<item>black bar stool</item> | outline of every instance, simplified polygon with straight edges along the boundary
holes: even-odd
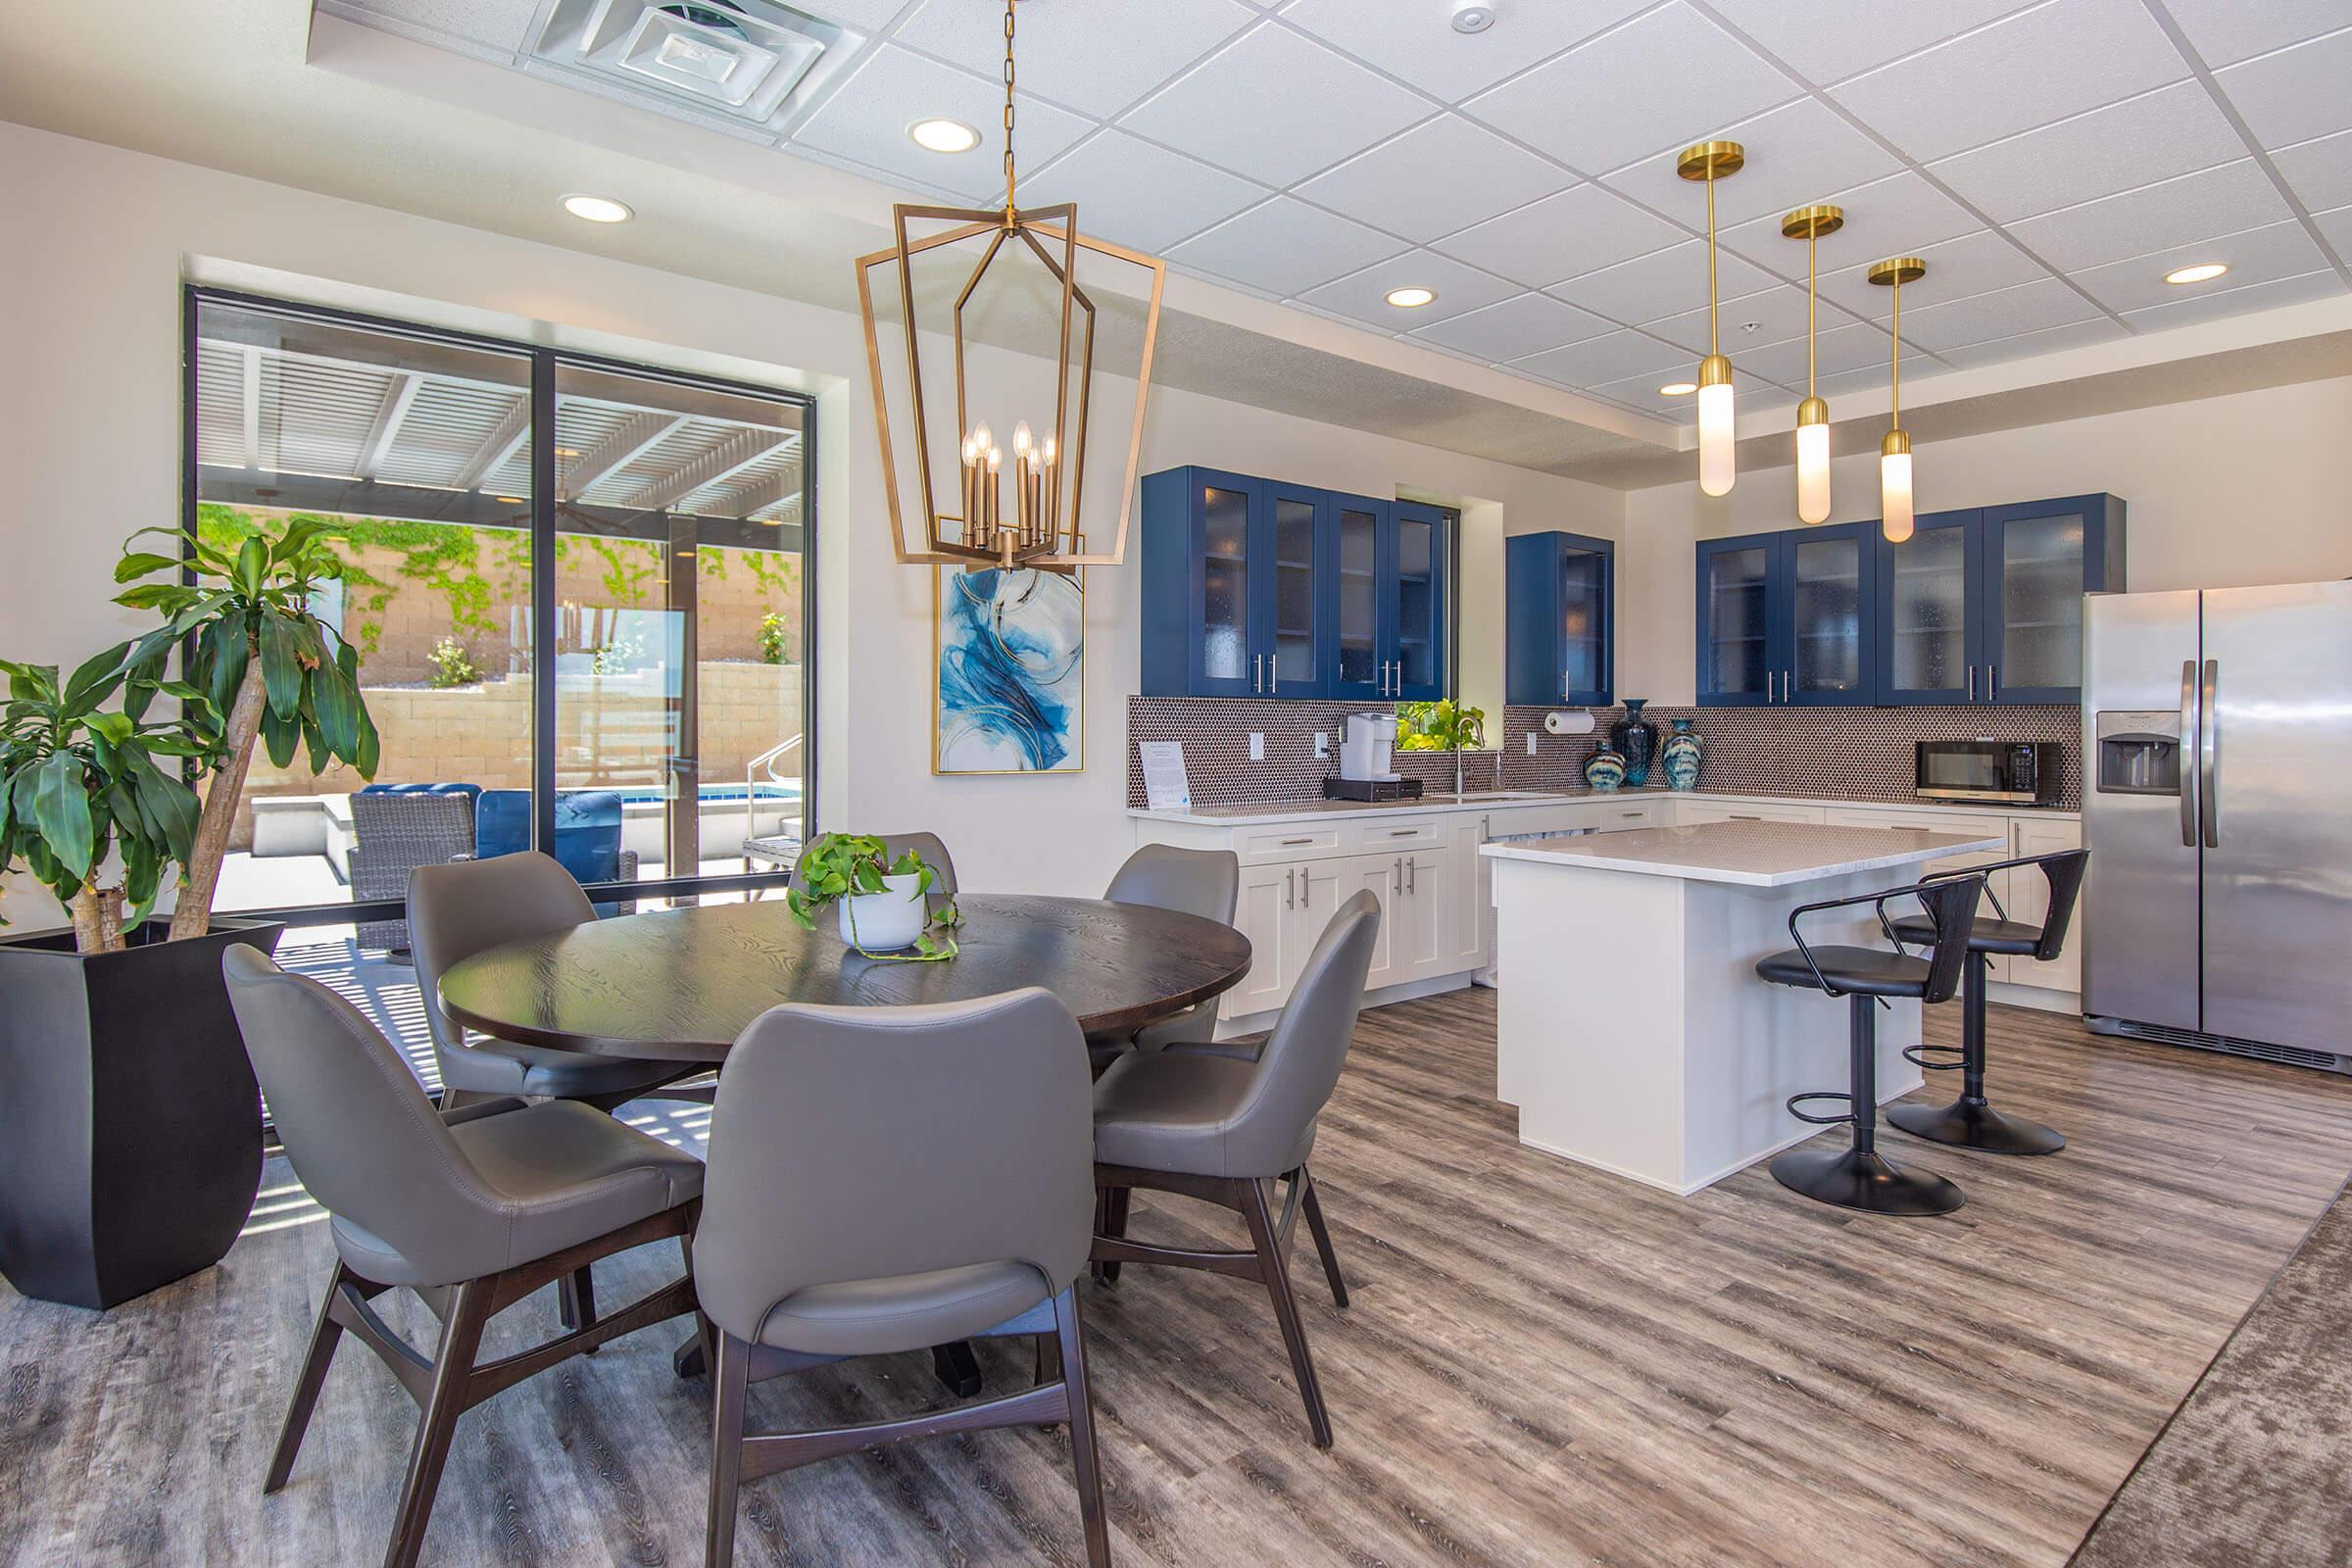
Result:
[[[1886,1119],[1900,1130],[1934,1142],[2001,1154],[2032,1155],[2052,1153],[2066,1147],[2064,1136],[2045,1126],[1992,1109],[1984,1097],[1988,959],[1994,955],[2023,956],[2048,962],[2062,950],[2087,863],[2088,851],[2077,850],[1977,866],[1962,874],[1984,874],[2011,867],[2037,866],[2048,881],[2048,909],[2039,927],[2012,919],[1987,888],[1993,913],[1972,921],[1963,985],[1963,1045],[1959,1048],[1920,1046],[1905,1051],[1906,1057],[1929,1070],[1962,1070],[1962,1096],[1948,1105],[1903,1104],[1888,1109]],[[1932,942],[1933,930],[1916,914],[1893,922],[1898,942]]]
[[[1817,1200],[1876,1213],[1915,1215],[1949,1213],[1966,1201],[1958,1186],[1935,1174],[1894,1165],[1876,1152],[1876,1008],[1884,999],[1904,998],[1935,1004],[1948,1000],[1958,989],[1983,875],[1962,873],[1890,890],[1802,906],[1789,915],[1788,930],[1797,947],[1758,960],[1755,971],[1769,983],[1810,988],[1850,1000],[1849,1091],[1798,1094],[1787,1102],[1790,1113],[1809,1123],[1851,1125],[1852,1141],[1846,1150],[1791,1149],[1773,1159],[1770,1170],[1783,1185]],[[1849,946],[1809,947],[1801,935],[1798,922],[1809,913],[1871,903],[1896,952]],[[1904,953],[1884,908],[1887,901],[1916,895],[1936,937],[1926,958]],[[1799,1109],[1802,1102],[1842,1099],[1849,1107],[1844,1115],[1820,1115]]]

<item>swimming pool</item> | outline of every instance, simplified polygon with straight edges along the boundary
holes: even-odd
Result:
[[[714,803],[743,803],[746,798],[746,786],[740,783],[705,785],[697,793],[700,801],[707,805]],[[761,782],[752,789],[752,798],[761,801],[798,801],[802,792],[799,782]],[[624,804],[637,805],[661,803],[669,798],[662,788],[649,786],[617,789]]]

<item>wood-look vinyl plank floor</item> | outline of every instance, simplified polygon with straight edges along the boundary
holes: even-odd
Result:
[[[1308,1252],[1293,1271],[1340,1440],[1330,1455],[1312,1450],[1268,1308],[1249,1282],[1130,1266],[1115,1288],[1083,1287],[1115,1553],[1131,1565],[1779,1568],[1853,1559],[1886,1568],[2056,1568],[2352,1165],[2352,1082],[2291,1068],[2088,1037],[2072,1019],[1995,1008],[1994,1100],[2068,1132],[2071,1148],[2051,1159],[1993,1160],[1882,1134],[1888,1152],[1958,1179],[1970,1203],[1942,1220],[1876,1220],[1807,1203],[1754,1168],[1686,1200],[1520,1148],[1512,1109],[1494,1101],[1494,996],[1470,990],[1367,1012],[1313,1159],[1355,1303],[1337,1313]],[[379,1558],[416,1416],[385,1371],[346,1341],[289,1489],[265,1500],[259,1482],[332,1252],[319,1215],[274,1159],[252,1227],[222,1265],[102,1317],[0,1295],[0,1564],[365,1564]],[[706,1384],[671,1377],[667,1324],[513,1389],[464,1418],[436,1508],[426,1561],[504,1568],[699,1562],[707,1467]],[[1066,1432],[1017,1429],[867,1453],[748,1486],[737,1560],[748,1565],[1082,1563]],[[754,1422],[829,1425],[927,1407],[941,1397],[923,1354],[826,1369],[753,1390]],[[1211,1246],[1240,1240],[1234,1218],[1173,1198],[1138,1197],[1136,1234]],[[675,1267],[668,1244],[599,1266],[599,1299],[617,1306]],[[553,1298],[522,1304],[494,1325],[489,1348],[513,1348],[553,1325]],[[1026,1345],[980,1348],[993,1390],[1026,1378]],[[640,1105],[653,1130],[690,1142],[708,1112]],[[431,1316],[408,1297],[389,1298],[394,1325],[429,1341]]]

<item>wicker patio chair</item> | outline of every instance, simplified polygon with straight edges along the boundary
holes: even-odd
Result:
[[[406,899],[411,871],[420,865],[445,863],[473,856],[475,841],[475,800],[470,793],[379,792],[363,790],[350,797],[354,844],[350,857],[350,882],[354,903]],[[396,958],[406,958],[410,940],[405,920],[360,922],[357,943],[363,949],[382,949]]]

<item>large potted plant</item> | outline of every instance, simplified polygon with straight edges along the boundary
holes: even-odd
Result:
[[[273,949],[277,925],[212,918],[211,906],[255,742],[284,764],[305,745],[316,767],[337,758],[372,774],[377,743],[358,694],[356,653],[311,612],[318,581],[341,571],[321,523],[298,520],[279,538],[250,537],[231,552],[189,538],[198,584],[165,581],[131,588],[119,602],[164,614],[155,632],[98,655],[62,679],[54,666],[0,662],[10,689],[0,715],[0,875],[21,867],[49,889],[73,918],[69,929],[0,935],[0,1270],[22,1294],[91,1307],[108,1307],[218,1261],[236,1238],[257,1193],[263,1152],[259,1095],[220,979],[221,951],[236,942]],[[130,551],[118,567],[119,582],[180,570],[181,558]],[[183,639],[193,639],[183,680],[167,678],[169,661]],[[150,912],[173,880],[178,900],[168,922]]]

